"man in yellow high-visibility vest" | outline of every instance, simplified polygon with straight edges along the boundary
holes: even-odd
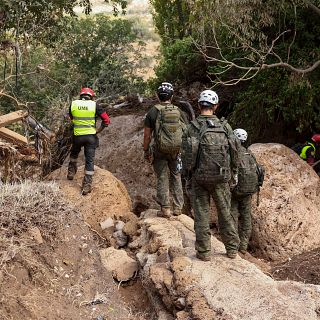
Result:
[[[306,142],[302,148],[300,153],[300,157],[304,160],[307,161],[308,164],[312,166],[315,162],[316,154],[318,147],[319,149],[320,141],[320,134],[314,134],[311,139],[313,141],[309,142]]]
[[[69,115],[73,123],[73,140],[67,177],[67,178],[72,181],[77,171],[77,159],[82,147],[84,147],[85,161],[85,173],[82,185],[82,194],[85,195],[92,191],[92,180],[94,172],[94,164],[95,150],[98,144],[97,134],[110,124],[110,119],[106,112],[93,100],[94,96],[94,91],[89,88],[82,88],[80,95],[80,99],[72,101],[69,111]],[[96,128],[96,117],[100,117],[102,121],[101,126],[97,131]]]

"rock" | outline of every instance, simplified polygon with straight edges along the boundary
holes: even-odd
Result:
[[[141,222],[142,229],[140,243],[144,243],[139,251],[144,260],[149,261],[143,266],[142,275],[143,283],[147,291],[154,296],[160,296],[163,305],[172,312],[184,308],[182,312],[177,312],[176,319],[202,319],[235,320],[239,319],[254,320],[266,319],[289,320],[318,320],[318,307],[320,303],[320,291],[318,286],[288,281],[275,281],[260,270],[253,264],[239,257],[233,260],[227,258],[225,252],[224,245],[214,237],[212,237],[212,261],[206,262],[196,259],[194,248],[189,246],[190,241],[185,242],[184,239],[193,239],[193,246],[195,239],[194,232],[189,228],[193,223],[191,218],[180,216],[174,219],[149,218]],[[164,252],[170,252],[172,262],[158,262],[154,258]],[[153,250],[150,256],[150,246]],[[173,246],[177,248],[169,249]],[[150,261],[147,256],[151,257]]]
[[[174,304],[178,311],[179,310],[183,310],[185,308],[186,304],[186,299],[183,297],[181,297],[177,299]]]
[[[272,260],[285,260],[294,255],[320,247],[320,182],[319,178],[313,169],[294,152],[285,146],[278,144],[255,144],[250,147],[259,162],[265,166],[266,172],[265,182],[260,192],[260,203],[258,207],[256,205],[256,198],[254,198],[252,203],[253,209],[253,224],[252,245],[259,255]]]
[[[190,313],[183,311],[179,311],[181,312],[177,312],[176,316],[176,320],[188,320],[190,319],[189,314]]]
[[[128,281],[136,276],[138,272],[139,268],[138,267],[138,263],[127,255],[126,251],[122,250],[118,250],[112,247],[108,247],[110,248],[104,249],[99,251],[101,259],[103,265],[108,271],[112,272],[114,278],[119,282],[124,281]]]
[[[148,258],[148,255],[144,252],[138,252],[136,255],[136,257],[140,265],[140,266],[144,267],[147,262]]]
[[[141,218],[146,219],[146,218],[150,218],[157,217],[158,211],[160,210],[153,209],[149,209],[141,213]]]
[[[116,241],[116,244],[118,248],[121,248],[127,245],[128,241],[128,236],[121,230],[119,230],[113,233],[113,237]]]
[[[116,231],[120,231],[123,230],[123,229],[125,225],[125,223],[124,222],[120,220],[121,221],[117,221],[115,225],[115,227]]]
[[[124,226],[123,231],[125,233],[131,238],[136,235],[139,227],[138,224],[138,218],[132,218],[131,220],[127,222]]]
[[[108,229],[109,228],[113,228],[114,226],[114,222],[112,218],[109,218],[107,219],[102,222],[100,222],[100,226],[102,230]]]

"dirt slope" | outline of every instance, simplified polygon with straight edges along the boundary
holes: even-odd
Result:
[[[137,211],[151,207],[156,207],[155,196],[155,178],[152,167],[144,161],[142,148],[143,138],[143,116],[128,115],[124,116],[119,116],[111,119],[111,124],[100,136],[100,146],[96,152],[96,164],[101,168],[109,170],[119,179],[124,183],[132,199],[134,210]]]
[[[297,254],[320,247],[319,229],[320,223],[320,193],[319,178],[312,169],[291,150],[282,145],[276,144],[259,144],[251,147],[258,159],[266,168],[266,178],[265,183],[260,193],[260,205],[256,209],[256,198],[253,199],[253,235],[251,245],[259,256],[273,260],[284,260]],[[112,119],[112,125],[100,136],[100,147],[97,151],[97,164],[103,168],[106,168],[115,174],[125,184],[134,203],[134,207],[153,208],[157,206],[154,200],[155,196],[155,178],[152,168],[143,159],[142,145],[143,135],[143,116],[128,115],[126,116],[119,116]]]
[[[0,302],[0,318],[6,320],[27,320],[46,319],[50,320],[95,319],[101,315],[106,319],[140,319],[131,313],[121,297],[111,275],[103,267],[100,261],[99,250],[95,236],[83,222],[78,212],[64,201],[61,193],[56,185],[51,183],[34,183],[26,182],[22,184],[3,187],[0,199]]]
[[[82,196],[80,191],[84,172],[84,167],[80,166],[74,180],[70,181],[66,179],[66,167],[63,167],[52,174],[49,178],[57,182],[63,193],[65,198],[81,212],[85,221],[97,232],[101,232],[100,222],[102,222],[110,217],[116,220],[128,221],[134,215],[131,211],[132,204],[128,193],[123,183],[114,177],[111,173],[96,166],[95,169],[95,175],[93,179],[93,188],[91,193],[86,196]]]
[[[285,260],[295,255],[320,247],[320,202],[320,182],[319,178],[315,172],[307,163],[300,159],[298,155],[288,148],[279,144],[256,144],[250,147],[256,156],[258,161],[264,165],[266,169],[266,177],[264,185],[260,193],[260,205],[256,207],[254,198],[253,205],[253,228],[252,243],[258,254],[268,259],[275,260]]]

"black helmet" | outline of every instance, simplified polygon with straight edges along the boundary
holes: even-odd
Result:
[[[172,84],[171,84],[167,82],[164,82],[158,87],[157,92],[158,96],[161,101],[165,101],[170,99],[172,96],[174,91],[173,88]]]

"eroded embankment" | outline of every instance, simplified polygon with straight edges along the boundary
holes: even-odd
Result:
[[[107,242],[101,240],[83,220],[81,215],[75,206],[66,201],[63,194],[56,183],[46,183],[26,182],[19,184],[1,186],[0,209],[0,307],[1,319],[24,319],[28,320],[43,319],[55,320],[68,319],[109,319],[118,320],[123,319],[140,320],[152,319],[148,300],[139,283],[135,282],[134,287],[139,294],[133,297],[123,290],[119,290],[118,285],[114,280],[112,273],[105,268],[101,260],[100,253],[101,249],[108,246]]]
[[[266,178],[260,193],[260,199],[258,207],[255,196],[252,203],[253,211],[253,232],[250,246],[252,251],[256,256],[273,261],[284,261],[293,256],[320,247],[320,239],[318,235],[320,231],[320,183],[319,178],[311,167],[301,160],[297,154],[283,145],[269,143],[271,144],[256,144],[250,147],[260,163],[266,167]],[[143,116],[127,115],[114,118],[109,128],[104,131],[100,138],[100,147],[97,151],[97,161],[98,165],[112,172],[125,184],[133,201],[133,208],[139,208],[138,212],[148,208],[156,208],[157,205],[154,200],[155,194],[155,179],[152,168],[143,158],[142,146],[143,132]],[[217,226],[216,214],[213,209],[212,225]]]
[[[115,275],[121,277],[124,269],[134,274],[125,261],[119,263],[124,251],[130,249],[129,255],[135,254],[140,266],[140,276],[159,319],[232,319],[309,319],[317,319],[320,306],[320,293],[318,287],[289,281],[276,281],[257,268],[255,264],[249,262],[239,257],[233,260],[226,258],[223,245],[213,236],[212,243],[213,250],[212,261],[208,263],[195,259],[193,223],[192,219],[183,215],[169,220],[156,217],[156,210],[149,210],[141,214],[139,220],[131,213],[127,213],[127,220],[123,219],[124,224],[122,228],[115,222],[121,220],[125,215],[119,213],[123,210],[122,203],[118,201],[121,211],[115,205],[112,210],[105,210],[103,215],[95,223],[98,229],[105,220],[112,217],[112,223],[104,230],[95,230],[100,232],[108,230],[107,240],[110,245],[124,248],[119,250],[111,247],[104,252],[108,267]],[[101,179],[111,179],[112,175],[98,168],[93,192],[101,192],[95,203],[91,203],[92,207],[102,208],[103,199],[107,196],[108,192],[101,187]],[[122,230],[127,236],[128,243],[118,244],[114,231]],[[71,187],[79,194],[80,186],[66,181],[60,181],[62,188]],[[283,146],[268,146],[269,150],[284,148]],[[273,175],[269,173],[266,179],[267,187]],[[134,224],[129,217],[134,217]],[[108,183],[114,189],[115,185]],[[309,177],[308,181],[315,182]],[[129,229],[128,225],[135,226]],[[80,209],[83,204],[79,203]],[[96,210],[91,208],[92,213]],[[123,191],[122,185],[119,189]],[[128,264],[134,263],[130,260]]]
[[[212,236],[212,262],[202,262],[195,258],[193,220],[183,215],[168,220],[156,217],[156,210],[148,210],[142,213],[140,218],[133,214],[131,201],[125,186],[110,173],[97,167],[92,193],[84,198],[79,192],[84,168],[79,169],[74,181],[66,180],[65,167],[51,175],[60,188],[51,183],[29,183],[6,187],[1,197],[1,253],[0,292],[3,297],[0,306],[4,319],[19,319],[20,315],[27,319],[74,319],[78,317],[94,319],[152,319],[153,313],[149,307],[149,300],[159,319],[318,319],[320,304],[319,287],[290,281],[276,281],[262,272],[253,264],[239,257],[233,261],[225,257],[223,245]],[[294,154],[281,145],[259,145],[253,148],[257,157],[267,168],[266,182],[261,194],[261,203],[253,214],[255,233],[261,224],[271,231],[262,233],[257,245],[266,255],[276,251],[276,258],[286,257],[298,251],[302,252],[319,246],[317,232],[319,178]],[[139,281],[140,277],[148,293],[149,299],[145,296]],[[298,209],[299,204],[308,207],[302,214]],[[300,225],[298,221],[303,221],[302,227],[296,229],[291,226]],[[281,166],[281,162],[289,159],[289,164]],[[117,290],[124,285],[129,287]],[[43,305],[50,306],[44,310]]]

